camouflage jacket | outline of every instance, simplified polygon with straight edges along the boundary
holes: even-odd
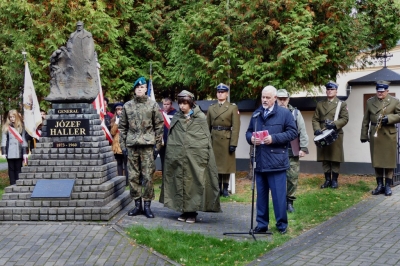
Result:
[[[163,117],[156,102],[151,100],[147,96],[139,97],[135,95],[133,99],[124,104],[118,127],[120,134],[120,145],[122,150],[127,147],[149,145],[154,145],[158,151],[162,145],[163,129]]]

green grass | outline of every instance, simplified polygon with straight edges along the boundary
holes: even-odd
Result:
[[[339,189],[320,189],[319,187],[323,182],[322,176],[311,176],[300,178],[299,188],[295,205],[296,212],[288,214],[289,222],[288,233],[284,235],[278,234],[273,226],[271,230],[275,233],[270,237],[262,241],[258,240],[238,241],[215,237],[204,236],[197,233],[189,234],[177,231],[166,230],[162,228],[152,229],[147,229],[141,226],[133,226],[127,229],[127,233],[135,242],[149,247],[177,262],[188,266],[211,265],[245,265],[260,256],[294,238],[354,205],[369,195],[375,185],[373,177],[339,177]],[[236,194],[227,199],[222,199],[221,202],[251,202],[251,182],[245,182]],[[275,225],[272,203],[270,204],[270,224]],[[161,181],[156,181],[156,193],[159,193],[158,185]]]
[[[0,159],[0,163],[6,163],[7,161],[7,159],[1,158]]]

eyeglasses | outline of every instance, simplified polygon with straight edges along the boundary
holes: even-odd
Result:
[[[326,90],[337,90],[334,88],[326,88]]]

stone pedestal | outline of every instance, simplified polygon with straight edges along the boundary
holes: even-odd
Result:
[[[6,187],[0,203],[0,220],[6,221],[106,221],[110,219],[119,211],[131,202],[129,191],[125,189],[126,185],[125,176],[117,176],[117,167],[111,147],[106,139],[101,127],[101,121],[95,109],[88,103],[59,103],[52,106],[43,124],[42,137],[33,151],[27,166],[24,166],[15,185]],[[74,179],[75,183],[70,198],[62,199],[30,199],[37,181],[43,179],[53,180],[60,179]],[[78,124],[86,124],[88,128],[80,129]]]

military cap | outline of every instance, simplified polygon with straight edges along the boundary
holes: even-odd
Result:
[[[376,90],[379,92],[387,90],[389,87],[390,82],[381,80],[379,81],[377,81],[376,86]]]
[[[114,109],[114,111],[117,107],[121,107],[122,108],[124,104],[120,102],[116,102],[118,103],[115,103],[113,107]]]
[[[219,84],[218,84],[216,88],[218,92],[219,91],[229,91],[229,86],[225,84],[221,83]]]
[[[143,77],[141,77],[137,79],[134,83],[132,89],[135,89],[138,85],[142,85],[147,84],[146,79]]]
[[[330,81],[325,85],[326,89],[331,88],[333,88],[337,90],[338,88],[338,84],[332,81]]]
[[[190,92],[186,90],[181,91],[177,96],[180,97],[187,97],[194,98],[194,95]]]
[[[287,91],[286,89],[279,89],[277,92],[277,97],[282,97],[282,98],[284,97],[289,98],[290,96],[290,95]]]

